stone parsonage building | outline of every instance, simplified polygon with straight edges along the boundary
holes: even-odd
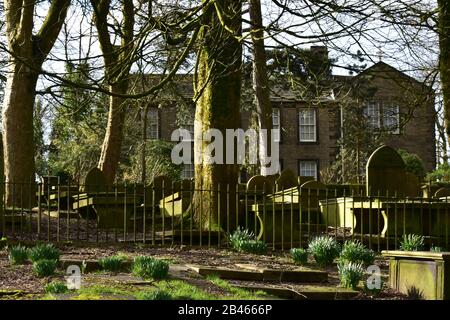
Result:
[[[290,169],[302,176],[312,176],[320,180],[320,171],[334,162],[339,151],[338,140],[342,135],[344,104],[360,107],[368,123],[376,130],[384,130],[383,142],[396,149],[401,148],[418,155],[423,161],[427,171],[432,170],[436,164],[435,125],[435,105],[434,92],[427,86],[383,62],[378,62],[355,76],[331,76],[337,85],[325,95],[318,104],[301,100],[288,90],[278,90],[271,96],[273,111],[273,127],[280,130],[280,169]],[[185,120],[183,126],[176,120],[179,107],[175,106],[150,108],[147,120],[147,138],[152,139],[161,139],[170,141],[173,130],[183,127],[191,131],[193,137],[193,124],[194,106],[190,107],[191,120]],[[184,80],[176,82],[180,93],[186,97],[193,97],[190,76],[181,76]],[[194,165],[185,165],[182,174],[183,178],[194,177]],[[241,118],[242,129],[246,130],[250,124],[248,111],[242,111]],[[327,54],[327,49],[323,47],[313,47],[309,50],[316,50],[321,54]],[[365,92],[362,96],[354,91]]]

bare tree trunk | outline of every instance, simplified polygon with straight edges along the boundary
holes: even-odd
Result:
[[[214,230],[227,228],[227,204],[231,224],[235,221],[234,216],[236,212],[235,197],[233,191],[238,182],[239,167],[236,161],[232,164],[207,164],[208,154],[206,149],[209,143],[202,139],[203,133],[210,129],[218,129],[223,135],[223,150],[215,150],[216,154],[220,153],[225,156],[227,143],[235,145],[234,140],[228,141],[226,137],[226,129],[236,129],[240,127],[240,113],[242,46],[236,37],[241,35],[241,1],[231,0],[218,0],[216,2],[228,30],[222,24],[214,8],[210,6],[205,13],[204,19],[204,26],[201,32],[202,43],[199,55],[197,79],[195,84],[196,94],[200,94],[196,108],[195,121],[194,158],[200,160],[200,163],[195,163],[195,189],[205,191],[195,191],[193,200],[194,212],[194,219],[200,228]],[[230,189],[230,198],[228,203],[226,195],[227,185]],[[219,196],[218,187],[222,191]],[[234,34],[229,33],[230,28]]]
[[[35,94],[34,93],[38,75],[20,72],[24,65],[16,64],[11,67],[16,70],[8,74],[3,106],[3,131],[4,165],[5,181],[14,184],[7,187],[7,204],[21,206],[21,198],[18,192],[13,192],[13,188],[18,191],[22,183],[27,185],[34,180],[35,168],[35,151],[33,135],[33,111]],[[28,198],[23,198],[26,204]],[[25,187],[23,190],[30,189]]]
[[[125,99],[118,97],[110,96],[109,101],[109,109],[107,126],[104,141],[102,145],[102,150],[99,162],[98,167],[104,174],[108,184],[113,184],[120,160],[123,136],[123,132],[126,108],[125,107]],[[112,93],[126,93],[127,85],[115,85],[109,87]]]
[[[450,141],[450,2],[446,0],[438,0],[439,18],[438,28],[439,32],[440,60],[440,67],[439,65],[440,72],[441,84],[443,96],[444,114],[444,122],[446,130],[447,141]],[[445,150],[445,155],[447,155],[447,150]]]
[[[121,45],[117,46],[111,43],[110,35],[107,18],[110,11],[111,0],[91,0],[94,9],[94,20],[98,33],[98,37],[104,60],[106,77],[112,93],[125,94],[127,91],[129,83],[129,72],[132,62],[130,58],[131,53],[134,49],[133,42],[134,14],[134,5],[132,0],[121,0],[122,6],[123,22],[121,32]],[[123,131],[125,116],[125,99],[118,97],[110,96],[108,122],[99,162],[98,167],[104,174],[108,185],[114,182],[120,159],[123,136]]]
[[[253,48],[253,87],[256,97],[256,106],[259,129],[259,148],[260,160],[271,155],[271,140],[272,138],[271,131],[273,127],[272,118],[272,108],[270,98],[269,84],[267,72],[265,45],[264,44],[264,35],[260,0],[250,0],[249,12],[250,16]],[[264,176],[269,174],[267,165],[261,164],[260,174]],[[263,134],[263,130],[267,132],[267,136]]]
[[[7,78],[2,111],[4,132],[3,137],[4,169],[6,181],[13,184],[34,182],[35,166],[35,149],[33,129],[33,111],[35,96],[35,88],[41,67],[54,44],[65,19],[70,2],[70,0],[52,0],[43,24],[37,33],[33,35],[35,1],[27,0],[5,0],[6,36],[8,42],[10,71]],[[6,189],[6,205],[24,206],[29,203],[29,199],[34,199],[33,188],[24,187],[21,192],[14,192],[11,184]],[[19,185],[16,190],[21,190]]]

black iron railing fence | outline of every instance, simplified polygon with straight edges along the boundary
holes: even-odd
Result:
[[[239,227],[250,230],[273,249],[287,249],[293,247],[305,247],[310,239],[318,235],[327,234],[341,240],[358,240],[376,251],[398,248],[402,236],[406,234],[419,234],[425,237],[427,246],[449,248],[450,197],[401,197],[394,193],[382,195],[378,192],[366,194],[364,188],[304,188],[299,186],[283,189],[278,186],[260,186],[248,191],[244,185],[220,185],[210,190],[195,189],[193,185],[173,183],[169,186],[115,185],[110,186],[98,185],[45,184],[41,183],[22,184],[2,183],[1,188],[0,233],[8,238],[20,240],[36,240],[58,242],[140,242],[155,245],[175,245],[228,247],[227,236]],[[193,198],[204,200],[194,205]]]

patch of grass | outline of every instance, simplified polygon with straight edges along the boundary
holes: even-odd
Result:
[[[214,300],[218,298],[217,296],[211,295],[203,290],[195,286],[181,280],[165,280],[154,283],[159,290],[167,292],[171,295],[174,300],[184,299],[191,300]]]
[[[239,252],[243,252],[257,254],[262,254],[266,253],[267,249],[267,244],[264,242],[256,239],[256,236],[251,231],[244,229],[239,228],[230,235],[228,239],[230,244],[233,249]]]
[[[372,265],[374,261],[375,257],[375,252],[365,247],[361,242],[357,241],[346,241],[343,246],[342,250],[340,254],[339,259],[342,263],[351,263],[349,262],[358,263],[362,263],[368,265]]]
[[[55,272],[57,264],[56,260],[43,259],[35,262],[34,262],[33,266],[33,270],[35,274],[39,277],[45,277],[53,275]]]
[[[424,249],[425,241],[424,236],[420,235],[413,234],[409,234],[407,235],[403,235],[402,240],[400,243],[400,249],[404,251],[420,251]]]
[[[303,265],[307,263],[308,257],[308,251],[302,248],[293,248],[290,250],[290,254],[294,262],[297,264]]]
[[[342,263],[338,265],[338,272],[341,283],[343,287],[355,289],[359,283],[362,279],[365,272],[364,267],[362,263],[355,263],[351,262],[349,263]]]
[[[56,282],[52,282],[46,285],[44,289],[46,293],[53,294],[58,294],[67,293],[69,290],[66,284],[66,283],[59,281],[54,281]]]
[[[433,252],[444,252],[447,250],[443,247],[437,246],[432,245],[434,246],[431,246],[430,251]]]
[[[208,276],[207,279],[208,280],[217,286],[227,291],[233,295],[230,299],[237,300],[257,300],[263,298],[268,297],[267,293],[262,291],[258,291],[254,292],[237,287],[233,286],[227,281],[220,278],[216,276]]]
[[[35,262],[39,260],[54,260],[59,261],[60,255],[60,251],[51,244],[39,244],[34,247],[29,249],[28,255],[29,259],[33,262]]]
[[[16,245],[9,248],[9,251],[8,258],[11,264],[20,265],[18,264],[23,264],[27,261],[28,257],[28,250],[27,248],[20,245]]]
[[[325,236],[320,236],[313,239],[309,242],[308,249],[313,256],[316,262],[321,266],[325,266],[333,264],[334,259],[338,257],[340,253],[341,249],[339,243],[333,237]]]
[[[171,300],[173,299],[171,294],[167,291],[163,290],[154,290],[152,291],[147,291],[141,292],[137,294],[137,299],[142,300]]]
[[[126,261],[126,257],[122,255],[116,255],[114,256],[107,257],[100,259],[99,260],[99,264],[102,270],[113,272],[117,272],[124,269],[124,262]]]
[[[151,279],[158,280],[167,278],[168,275],[169,265],[166,261],[159,260],[149,256],[137,256],[134,260],[132,267],[132,272],[134,276],[145,279]]]

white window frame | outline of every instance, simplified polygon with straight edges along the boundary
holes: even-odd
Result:
[[[308,108],[310,109],[300,109],[298,112],[298,119],[299,141],[302,142],[317,142],[317,110],[312,108]],[[312,138],[305,138],[302,134],[302,128],[308,128],[308,135],[312,135],[314,137]],[[304,115],[309,113],[308,119],[308,123],[306,123],[306,119],[307,119]],[[312,127],[312,133],[310,130]],[[303,120],[304,122],[301,121]]]
[[[148,139],[152,140],[156,140],[160,139],[160,131],[159,114],[159,110],[156,108],[150,108],[147,117],[147,135]]]
[[[195,166],[192,162],[191,164],[183,164],[183,166],[181,174],[181,178],[184,179],[190,179],[194,177],[195,175]]]
[[[394,103],[385,103],[387,104],[383,104],[383,126],[389,133],[394,134],[400,134],[400,108],[398,104]],[[387,119],[395,119],[395,124],[391,125],[392,124],[387,125]],[[386,109],[390,109],[389,114],[387,114]]]
[[[315,180],[318,180],[318,164],[316,160],[299,160],[299,175],[301,176],[310,177],[314,177]],[[312,165],[312,167],[307,168],[303,167],[302,169],[302,165]],[[313,168],[312,170],[310,169]],[[311,173],[312,171],[312,175]]]
[[[372,128],[379,129],[381,128],[381,113],[380,102],[371,101],[364,104],[364,115]]]
[[[273,108],[272,111],[272,122],[273,132],[274,138],[273,138],[275,142],[280,142],[281,140],[281,123],[280,112],[280,108]]]

